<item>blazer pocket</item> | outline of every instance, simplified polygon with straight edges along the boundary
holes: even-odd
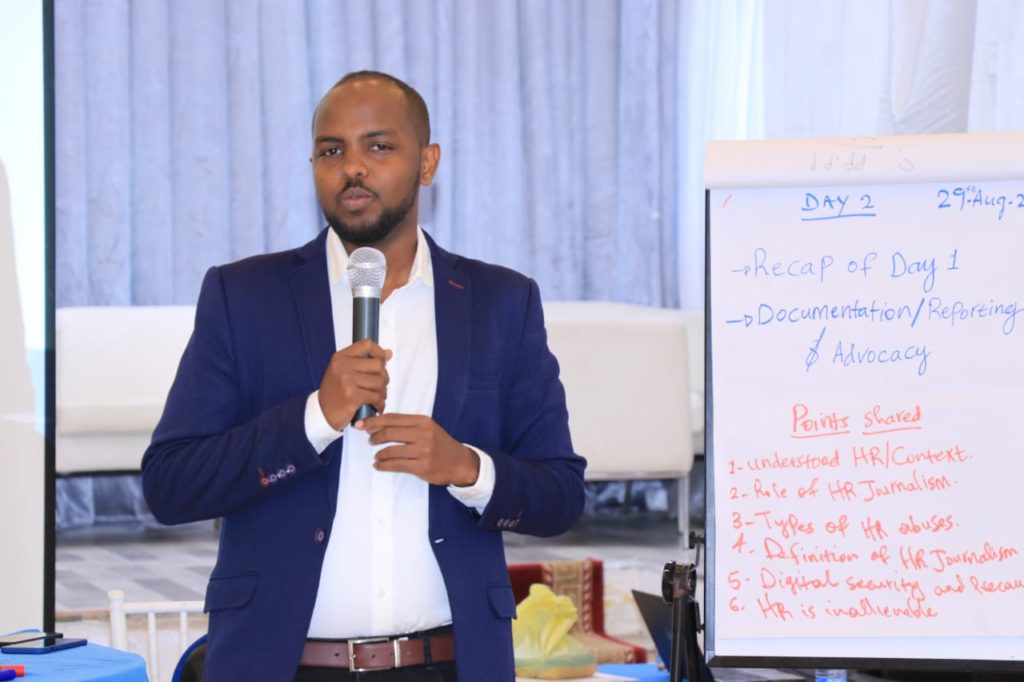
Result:
[[[244,607],[252,600],[258,581],[258,573],[248,573],[225,576],[211,577],[208,584],[204,611],[209,612]]]
[[[514,595],[510,586],[506,585],[489,585],[487,588],[492,608],[497,616],[503,618],[516,618],[516,605]]]

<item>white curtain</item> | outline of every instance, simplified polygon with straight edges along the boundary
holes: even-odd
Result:
[[[968,0],[867,0],[860,2],[782,2],[766,15],[765,81],[765,134],[769,137],[914,134],[967,131],[971,105],[972,63],[982,57],[976,19],[979,13],[998,11],[1000,3]]]
[[[607,299],[700,310],[704,297],[704,147],[710,139],[897,134],[1021,129],[1024,118],[1024,3],[1006,0],[252,0],[56,0],[57,305],[192,303],[205,268],[251,254],[294,246],[311,237],[322,224],[313,196],[308,165],[310,116],[319,96],[347,71],[368,67],[391,72],[422,90],[444,153],[439,177],[423,198],[422,220],[444,245],[465,254],[509,265],[538,278],[547,298]]]
[[[683,2],[690,39],[687,52],[689,69],[677,75],[684,104],[675,139],[681,212],[677,258],[679,263],[681,308],[693,310],[704,310],[705,208],[703,173],[705,149],[708,141],[719,139],[755,139],[763,135],[763,78],[764,8],[762,2],[750,0],[723,1],[719,2]]]
[[[679,164],[677,160],[679,73],[687,71],[689,29],[675,0],[253,0],[56,0],[57,174],[57,299],[59,305],[194,303],[202,274],[210,265],[303,243],[323,226],[314,198],[309,166],[311,114],[320,96],[348,70],[377,69],[402,77],[424,94],[443,161],[434,185],[424,193],[421,220],[444,247],[512,267],[538,278],[547,298],[609,299],[665,306],[678,306]]]
[[[1024,126],[1024,4],[1011,0],[862,0],[857,2],[794,0],[771,1],[765,14],[765,74],[764,133],[766,137],[857,135],[886,135],[1019,130]]]

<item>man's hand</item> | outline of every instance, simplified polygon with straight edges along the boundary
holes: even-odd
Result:
[[[428,416],[393,414],[382,414],[359,421],[355,426],[364,430],[370,435],[370,444],[396,443],[382,449],[376,454],[374,467],[380,471],[410,473],[432,484],[466,486],[476,483],[479,473],[479,458],[473,450],[455,440]]]
[[[321,409],[329,424],[336,430],[343,430],[353,417],[358,408],[364,404],[373,405],[379,414],[383,412],[387,395],[388,376],[385,363],[392,357],[392,351],[383,349],[371,339],[364,339],[334,353],[324,374],[319,390],[318,398]]]

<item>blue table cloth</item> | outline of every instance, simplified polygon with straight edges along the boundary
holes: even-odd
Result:
[[[139,655],[113,649],[90,643],[83,646],[42,654],[25,654],[17,655],[0,653],[0,665],[25,665],[25,677],[17,680],[73,682],[149,682],[144,659]]]
[[[660,670],[656,664],[603,664],[598,667],[598,672],[630,678],[644,682],[667,682],[669,678],[668,672],[664,670]]]

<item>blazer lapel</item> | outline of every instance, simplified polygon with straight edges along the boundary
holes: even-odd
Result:
[[[427,241],[431,251],[432,270],[434,275],[435,319],[438,359],[438,376],[432,418],[447,432],[458,440],[457,428],[468,383],[471,347],[471,282],[467,273],[457,270],[458,257],[442,249],[427,234]],[[431,485],[429,492],[429,523],[433,537],[441,531],[436,524],[438,508],[454,499],[447,492],[445,486]]]
[[[434,278],[435,306],[435,319],[438,359],[438,378],[433,410],[433,419],[453,437],[458,437],[454,432],[460,415],[468,381],[470,363],[471,313],[471,283],[467,274],[456,270],[457,257],[436,246],[428,235]]]
[[[291,272],[291,285],[303,337],[311,390],[317,389],[336,347],[326,256],[326,228],[318,237],[298,250],[299,262]],[[329,468],[332,473],[321,478],[328,508],[332,517],[336,510],[339,481],[338,473],[341,458],[340,449],[330,462]],[[340,443],[335,443],[329,447],[339,447]]]
[[[314,389],[318,387],[332,355],[336,350],[325,247],[326,228],[318,237],[298,250],[299,264],[291,271],[291,285],[303,337],[310,380]]]

